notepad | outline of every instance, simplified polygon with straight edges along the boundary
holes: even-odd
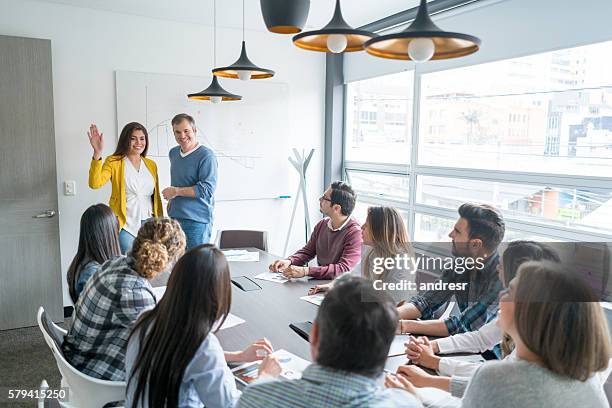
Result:
[[[300,297],[300,299],[306,301],[315,305],[320,306],[325,296],[324,294],[320,293],[317,294],[305,296]]]
[[[229,262],[259,262],[259,252],[255,251],[239,250],[225,250],[221,252],[223,252]]]
[[[311,363],[283,349],[279,349],[272,354],[276,356],[282,368],[280,378],[289,380],[301,378],[303,372]],[[258,372],[261,362],[257,361],[244,364],[231,370],[238,381],[245,385],[252,383],[258,378]]]
[[[254,276],[255,279],[257,279],[269,281],[279,283],[286,283],[289,279],[285,278],[283,274],[274,272],[265,272],[258,275]]]
[[[219,330],[223,330],[231,328],[239,325],[245,323],[245,320],[237,316],[230,313],[229,313]],[[216,324],[214,329],[213,327],[213,331],[217,330],[216,329]]]
[[[395,356],[404,355],[406,347],[404,343],[410,342],[410,335],[404,334],[399,334],[395,335],[388,353],[388,357],[393,357]]]
[[[241,324],[245,323],[245,320],[237,316],[230,313],[227,317],[223,324],[218,330],[223,330],[240,325]],[[164,296],[167,286],[161,286],[159,287],[154,287],[153,290],[158,303],[163,296]],[[214,329],[216,331],[216,325]]]

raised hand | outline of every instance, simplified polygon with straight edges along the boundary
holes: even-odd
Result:
[[[89,140],[94,152],[93,157],[96,160],[100,159],[103,149],[103,134],[99,132],[98,128],[95,124],[91,124],[88,132],[87,133]]]

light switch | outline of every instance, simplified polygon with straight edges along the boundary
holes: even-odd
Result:
[[[72,196],[76,195],[76,182],[74,181],[65,181],[64,184],[64,195],[67,196]]]

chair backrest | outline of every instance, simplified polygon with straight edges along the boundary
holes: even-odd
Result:
[[[50,348],[62,377],[62,382],[68,386],[70,391],[69,399],[69,406],[88,408],[99,408],[110,402],[117,401],[121,401],[125,399],[126,386],[126,382],[109,381],[97,379],[80,372],[67,361],[62,351],[61,345],[65,336],[65,332],[51,321],[46,314],[43,307],[40,307],[37,316],[38,324],[47,344]]]
[[[609,403],[612,407],[612,375],[609,375],[609,373],[612,369],[612,367],[608,367],[606,373],[608,376],[604,385],[604,390]],[[602,302],[601,304],[608,323],[608,328],[612,337],[612,303],[606,302]]]
[[[264,251],[268,251],[268,239],[266,231],[240,230],[223,230],[219,232],[218,244],[220,249],[239,248],[253,247]]]
[[[61,351],[61,346],[63,342],[66,332],[50,320],[48,316],[42,307],[40,307],[37,318],[38,316],[39,325],[44,336],[45,340],[50,347],[52,347],[51,341],[57,349]]]

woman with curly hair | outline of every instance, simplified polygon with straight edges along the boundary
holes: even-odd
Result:
[[[76,368],[87,375],[104,380],[123,381],[125,377],[124,361],[127,343],[131,327],[141,312],[155,306],[156,300],[150,281],[163,271],[172,267],[185,250],[185,235],[177,221],[166,218],[158,218],[147,221],[140,229],[129,254],[105,263],[98,273],[94,274],[79,297],[75,307],[74,320],[65,338],[62,348],[67,360]]]

